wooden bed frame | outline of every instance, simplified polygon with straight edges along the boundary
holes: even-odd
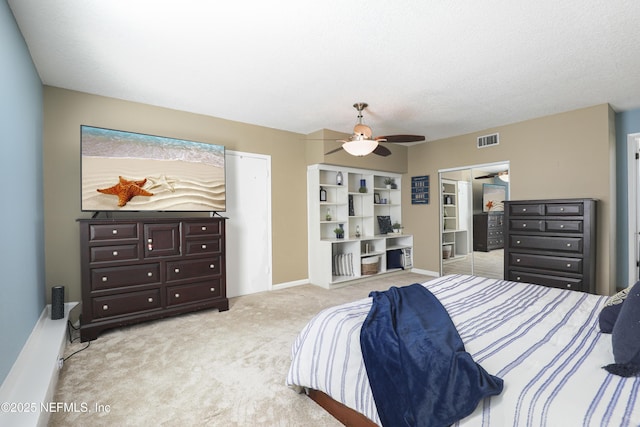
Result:
[[[333,399],[325,393],[314,389],[307,389],[306,391],[307,395],[330,414],[347,427],[379,427],[378,425],[362,414]]]

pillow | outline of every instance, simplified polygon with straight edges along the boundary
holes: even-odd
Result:
[[[630,289],[613,328],[612,335],[612,342],[614,359],[615,363],[603,367],[609,372],[613,374],[625,377],[640,376],[640,339],[637,338],[640,336],[640,280]]]
[[[630,288],[626,288],[612,296],[608,299],[599,316],[599,324],[601,332],[606,333],[611,333],[618,317],[623,303],[627,296]]]
[[[380,234],[385,234],[394,232],[393,231],[392,225],[391,221],[390,216],[378,216],[377,218],[380,231]]]

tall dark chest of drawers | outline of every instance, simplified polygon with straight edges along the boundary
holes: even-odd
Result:
[[[487,252],[496,249],[503,248],[504,242],[503,212],[490,212],[488,213],[474,214],[473,219],[473,251],[483,251]]]
[[[199,218],[195,219],[173,218],[152,219],[102,219],[80,220],[82,311],[80,322],[81,341],[94,340],[103,330],[130,324],[210,308],[217,308],[221,311],[229,310],[226,295],[225,233],[225,223],[223,218]]]
[[[554,287],[595,293],[596,235],[596,199],[553,199],[545,200],[505,201],[505,245],[504,278],[513,281],[534,283]]]

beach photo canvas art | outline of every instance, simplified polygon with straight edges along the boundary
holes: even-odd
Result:
[[[225,210],[225,148],[221,145],[87,126],[83,125],[81,129],[81,211],[203,211],[220,212]]]

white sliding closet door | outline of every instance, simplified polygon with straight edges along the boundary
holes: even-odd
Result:
[[[226,222],[226,238],[227,296],[232,297],[270,290],[272,286],[271,253],[271,191],[270,156],[230,151],[226,151],[226,211],[223,215],[229,218]]]

